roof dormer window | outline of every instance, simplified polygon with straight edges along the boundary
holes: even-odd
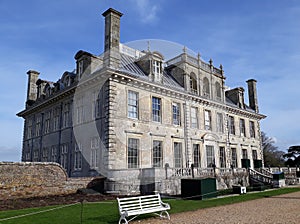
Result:
[[[153,67],[153,72],[154,80],[156,81],[160,81],[161,79],[161,62],[159,61],[153,60],[153,64],[152,69]]]

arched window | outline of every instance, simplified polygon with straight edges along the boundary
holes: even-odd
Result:
[[[221,100],[222,99],[222,95],[221,86],[219,82],[216,82],[215,84],[216,94],[216,98],[217,100]]]
[[[203,80],[203,95],[207,97],[211,96],[210,95],[210,87],[208,78],[205,77]]]
[[[197,94],[198,93],[197,89],[198,91],[197,85],[197,81],[195,73],[192,72],[190,75],[190,89],[191,93]]]

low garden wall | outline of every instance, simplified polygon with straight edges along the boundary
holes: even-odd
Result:
[[[64,169],[57,163],[41,162],[0,162],[0,200],[19,198],[36,197],[42,196],[57,195],[75,193],[78,189],[82,188],[86,188],[89,183],[94,179],[93,177],[83,178],[68,178],[68,177]]]

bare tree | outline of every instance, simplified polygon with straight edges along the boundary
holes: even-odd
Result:
[[[275,142],[273,138],[269,137],[263,132],[261,134],[262,145],[263,149],[264,161],[264,165],[267,166],[275,167],[280,166],[284,166],[284,161],[285,163],[283,156],[286,153],[277,149],[279,148],[276,145],[275,147]]]

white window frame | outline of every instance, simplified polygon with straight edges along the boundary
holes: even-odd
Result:
[[[127,101],[127,110],[128,118],[133,118],[138,119],[139,113],[138,114],[139,108],[139,93],[131,90],[128,90]]]

